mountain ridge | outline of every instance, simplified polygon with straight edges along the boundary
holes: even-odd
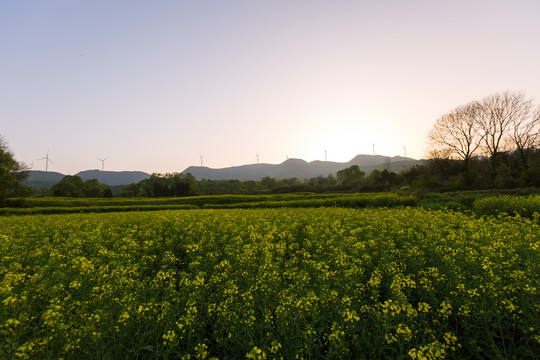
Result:
[[[371,155],[359,154],[347,162],[339,162],[315,160],[310,162],[301,159],[291,158],[279,164],[270,164],[266,163],[256,164],[247,164],[222,168],[213,168],[197,166],[191,166],[185,169],[181,174],[191,174],[198,180],[206,179],[211,180],[234,180],[247,181],[251,180],[258,181],[267,176],[272,178],[283,179],[291,178],[306,179],[318,176],[334,175],[342,169],[355,165],[368,174],[375,169],[382,170],[389,167],[391,171],[398,172],[422,163],[422,160],[398,156],[390,157],[379,155]],[[80,176],[82,180],[96,179],[101,183],[113,186],[128,185],[148,178],[152,175],[141,171],[104,171],[96,169],[81,171],[74,175]],[[25,183],[30,186],[41,186],[50,187],[62,180],[65,175],[57,172],[48,172],[37,170],[31,170]]]
[[[185,174],[189,173],[199,180],[203,179],[214,180],[223,180],[234,179],[244,181],[254,180],[259,181],[266,176],[279,179],[290,178],[306,179],[318,176],[327,176],[330,174],[334,175],[339,171],[345,168],[355,165],[359,166],[361,170],[368,174],[375,169],[382,170],[389,167],[391,171],[398,172],[409,168],[423,162],[420,160],[399,156],[390,157],[379,155],[369,155],[361,154],[356,156],[347,162],[336,162],[316,160],[310,162],[300,159],[288,159],[280,164],[251,164],[228,167],[215,169],[206,167],[196,166],[190,166],[181,173]]]
[[[73,176],[79,176],[84,181],[93,179],[97,179],[101,183],[111,186],[127,185],[132,183],[136,183],[151,176],[150,174],[140,171],[103,171],[95,169],[96,170],[86,170],[78,172]],[[41,186],[50,187],[62,180],[66,175],[56,172],[48,172],[37,170],[28,171],[28,177],[25,181],[25,184],[31,186]]]

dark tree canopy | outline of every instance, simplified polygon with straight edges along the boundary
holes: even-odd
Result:
[[[22,185],[22,183],[26,175],[24,172],[25,168],[24,164],[17,162],[13,154],[8,147],[7,143],[0,134],[0,206],[4,205],[8,196],[17,196],[26,194],[28,188]]]
[[[94,179],[84,181],[78,176],[74,176],[66,175],[61,181],[54,185],[51,189],[53,196],[68,197],[112,197],[112,192],[109,186],[105,184],[100,184],[98,180]]]
[[[344,185],[348,185],[357,184],[364,178],[365,174],[357,165],[354,165],[337,172],[337,179],[340,184]]]
[[[136,184],[132,184],[125,188],[123,192],[123,196],[163,197],[178,196],[178,197],[198,195],[199,194],[198,185],[194,177],[190,174],[171,173],[173,174],[152,174],[150,178],[143,180]]]

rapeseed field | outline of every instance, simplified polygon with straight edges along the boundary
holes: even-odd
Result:
[[[538,220],[515,217],[474,217],[468,214],[412,208],[387,209],[287,208],[267,209],[186,210],[95,214],[37,215],[0,218],[0,359],[9,359],[337,359],[470,359],[538,358],[540,351],[540,230]]]

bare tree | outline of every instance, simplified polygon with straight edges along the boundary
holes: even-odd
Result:
[[[524,168],[528,170],[528,163],[530,152],[540,145],[540,107],[534,107],[531,100],[528,100],[524,102],[519,115],[514,118],[511,124],[511,130],[509,133],[510,140],[513,144],[518,152],[523,163]]]
[[[482,133],[478,131],[478,118],[481,113],[480,103],[472,102],[465,105],[458,107],[437,119],[435,124],[428,134],[428,145],[430,149],[430,154],[439,157],[443,157],[463,160],[465,168],[468,169],[469,160],[477,151],[481,145],[482,137]]]
[[[471,157],[478,153],[491,157],[492,175],[496,175],[498,153],[508,150],[514,150],[518,152],[525,168],[528,169],[528,161],[531,151],[540,146],[540,107],[536,107],[531,99],[527,99],[523,92],[506,92],[492,94],[478,101],[474,101],[454,109],[438,119],[428,134],[427,140],[429,148],[428,155],[432,157],[463,160],[467,170]]]
[[[496,169],[496,160],[499,153],[508,149],[504,145],[509,143],[511,136],[512,126],[519,123],[530,110],[532,104],[531,100],[525,99],[525,94],[518,92],[507,92],[497,93],[488,96],[480,101],[481,114],[478,118],[478,127],[483,139],[484,150],[485,154],[490,156],[492,161],[492,169],[494,173]]]

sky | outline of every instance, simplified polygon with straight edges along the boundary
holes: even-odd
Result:
[[[325,160],[345,162],[360,154],[376,154],[388,156],[405,155],[418,159],[426,157],[425,137],[437,118],[462,104],[502,91],[520,91],[540,103],[540,0],[457,0],[453,1],[413,0],[346,1],[342,0],[194,1],[78,1],[66,0],[28,1],[0,0],[0,132],[17,159],[35,170],[45,170],[47,152],[51,162],[47,170],[70,174],[89,169],[144,171],[150,173],[182,172],[186,167],[201,165],[216,168],[257,163],[280,163],[289,158]]]

